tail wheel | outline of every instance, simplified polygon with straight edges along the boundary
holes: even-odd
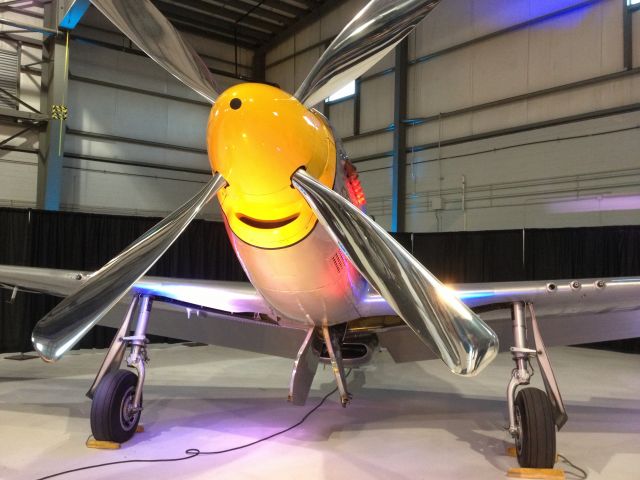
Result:
[[[515,401],[515,416],[517,432],[516,443],[517,458],[521,467],[528,468],[552,468],[556,459],[556,431],[551,404],[545,392],[536,388],[526,388],[519,391]]]
[[[91,414],[90,418],[92,434],[96,440],[109,441],[120,443],[124,443],[134,435],[142,412],[133,410],[134,400],[138,377],[133,372],[126,370],[120,370],[107,374],[102,380],[95,391],[91,408]]]

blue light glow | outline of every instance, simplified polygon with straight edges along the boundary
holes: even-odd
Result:
[[[75,0],[68,9],[64,16],[60,21],[59,25],[62,28],[70,30],[75,28],[91,4],[89,0]]]
[[[469,300],[494,297],[496,295],[494,291],[457,291],[456,294],[460,300]]]

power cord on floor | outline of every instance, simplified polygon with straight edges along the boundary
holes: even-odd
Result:
[[[573,463],[566,457],[564,455],[558,454],[558,458],[564,463],[568,465],[578,471],[580,473],[570,472],[564,472],[571,475],[580,480],[584,480],[588,478],[588,473],[583,469],[579,467]]]
[[[217,455],[231,452],[243,449],[261,443],[288,432],[300,426],[316,411],[324,404],[326,400],[339,389],[336,387],[322,398],[320,402],[309,411],[296,423],[287,428],[249,443],[238,446],[216,451],[202,451],[196,448],[190,448],[185,451],[185,456],[173,458],[145,459],[138,459],[124,460],[104,463],[91,465],[68,470],[41,477],[35,480],[45,480],[77,472],[115,465],[138,463],[150,463],[173,462],[188,460],[203,455]],[[351,372],[350,369],[346,376],[348,377]]]

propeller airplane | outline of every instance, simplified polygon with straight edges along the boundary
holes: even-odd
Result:
[[[556,431],[568,420],[535,315],[543,317],[556,345],[584,341],[585,328],[592,340],[638,336],[637,322],[625,322],[614,334],[603,318],[612,312],[639,309],[640,278],[594,279],[445,286],[366,213],[366,201],[354,168],[327,119],[313,107],[348,82],[360,76],[396,46],[440,2],[436,0],[372,0],[342,29],[293,95],[266,84],[248,83],[235,85],[220,94],[203,61],[149,0],[91,0],[94,6],[159,65],[213,104],[207,128],[207,147],[213,176],[203,189],[95,273],[0,265],[0,286],[66,297],[35,326],[32,336],[33,347],[46,362],[57,361],[114,308],[131,298],[129,307],[88,395],[92,398],[91,427],[95,439],[122,442],[132,438],[141,415],[147,353],[145,341],[157,318],[149,321],[153,304],[183,311],[203,313],[204,328],[241,321],[258,330],[271,329],[253,349],[278,354],[278,342],[290,342],[290,331],[299,333],[288,399],[297,406],[305,403],[319,361],[331,364],[343,407],[351,400],[345,377],[345,367],[366,364],[384,337],[389,349],[403,350],[405,360],[439,357],[455,375],[477,375],[499,352],[499,337],[509,345],[516,365],[507,392],[509,430],[516,443],[519,463],[525,467],[551,467],[555,461]],[[214,195],[219,200],[229,239],[251,283],[175,279],[144,276]],[[539,362],[546,390],[519,387],[530,383],[532,357]],[[501,309],[510,311],[509,325],[489,324],[479,314]],[[188,332],[188,322],[180,323],[181,338],[203,339]],[[534,348],[526,344],[527,315],[533,332]],[[231,336],[228,342],[242,348],[248,339]],[[127,365],[136,371],[119,369],[128,347]],[[204,339],[216,344],[215,333]]]

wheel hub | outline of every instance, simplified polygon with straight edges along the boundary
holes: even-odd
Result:
[[[520,456],[522,452],[522,425],[520,409],[516,405],[515,408],[515,440],[516,448],[518,456]]]
[[[123,429],[128,431],[132,429],[135,425],[140,412],[138,409],[134,408],[135,389],[132,385],[125,393],[123,397],[120,410],[121,413],[120,418],[120,423]]]

